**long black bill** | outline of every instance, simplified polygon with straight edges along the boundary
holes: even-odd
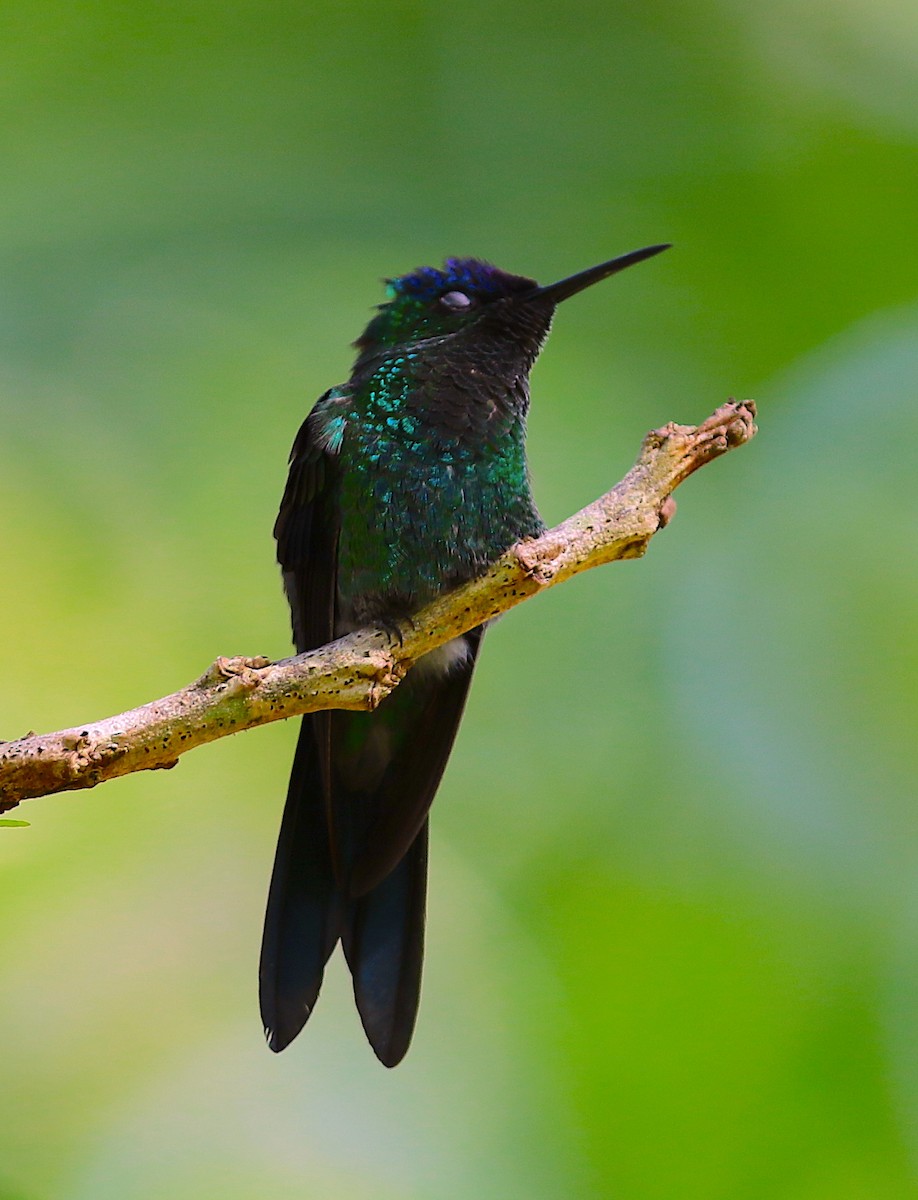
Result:
[[[547,299],[554,303],[558,303],[591,286],[629,267],[654,256],[669,248],[671,244],[667,243],[646,247],[620,256],[549,285],[537,289],[527,295],[526,300],[537,297]]]

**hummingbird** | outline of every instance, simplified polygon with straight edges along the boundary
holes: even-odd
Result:
[[[424,267],[387,282],[387,298],[358,339],[351,377],[320,397],[297,432],[274,534],[298,653],[313,649],[363,626],[378,625],[397,638],[399,625],[432,599],[481,573],[514,544],[546,529],[532,498],[525,448],[530,373],[561,301],[669,247],[654,245],[623,255],[546,286],[473,258],[448,258],[442,268]],[[321,711],[302,718],[270,884],[259,971],[261,1014],[269,1047],[280,1052],[297,1036],[315,1007],[327,961],[340,940],[352,978],[356,1006],[369,1042],[384,1066],[400,1063],[410,1044],[418,1009],[424,941],[428,854],[428,813],[456,736],[484,632],[482,625],[419,658],[401,684],[373,712]]]

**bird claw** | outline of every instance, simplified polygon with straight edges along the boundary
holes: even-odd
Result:
[[[404,635],[402,627],[402,622],[392,618],[382,617],[379,621],[380,627],[386,636],[390,647],[397,644],[400,649],[404,644]],[[409,617],[403,619],[413,630],[415,622]]]

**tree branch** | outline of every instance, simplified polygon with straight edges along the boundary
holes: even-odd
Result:
[[[264,658],[219,658],[198,680],[174,694],[111,718],[44,735],[31,734],[12,742],[0,742],[0,813],[12,809],[23,799],[88,787],[138,770],[172,768],[181,754],[199,745],[254,726],[322,709],[373,710],[393,689],[420,656],[541,591],[587,569],[615,560],[642,556],[652,536],[671,519],[676,509],[670,493],[696,469],[751,439],[756,431],[754,401],[728,402],[698,427],[670,424],[647,435],[635,465],[614,489],[541,537],[512,546],[485,574],[434,601],[401,627],[401,645],[382,629],[364,629],[310,652],[274,663]]]

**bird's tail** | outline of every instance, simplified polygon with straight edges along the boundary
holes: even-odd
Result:
[[[322,800],[323,788],[319,742],[326,735],[327,714],[306,715],[301,725],[276,852],[265,921],[259,973],[261,1017],[269,1047],[277,1053],[286,1047],[300,1031],[313,1009],[320,990],[325,965],[341,933],[343,907],[333,868],[327,823]]]
[[[408,1050],[418,1008],[424,937],[428,838],[426,819],[400,863],[378,884],[358,899],[348,896],[336,877],[320,775],[322,724],[328,719],[324,713],[303,718],[279,837],[267,907],[259,973],[261,1015],[269,1047],[276,1052],[285,1048],[299,1033],[317,1001],[327,960],[340,938],[353,979],[355,999],[366,1034],[378,1058],[387,1066],[395,1066]]]
[[[469,633],[463,654],[453,654],[449,670],[413,673],[374,713],[326,712],[304,716],[296,750],[269,894],[260,966],[260,1010],[270,1048],[280,1052],[299,1033],[315,1006],[327,960],[340,939],[353,980],[355,999],[365,1032],[378,1058],[389,1067],[399,1062],[409,1047],[417,1013],[424,943],[429,810],[459,724],[482,632]]]

